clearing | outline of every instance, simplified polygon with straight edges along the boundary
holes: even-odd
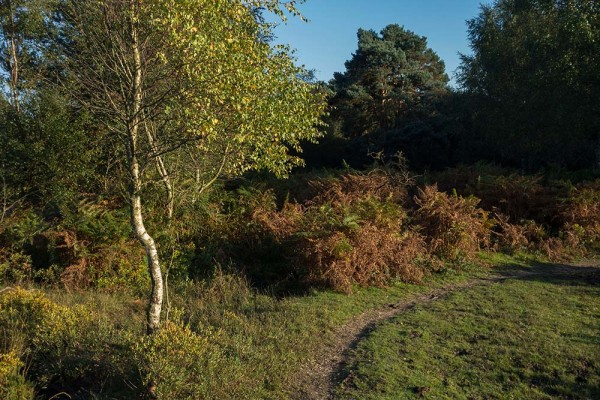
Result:
[[[450,398],[600,398],[600,319],[600,269],[595,262],[575,265],[539,264],[527,269],[505,268],[497,270],[494,276],[449,285],[382,308],[368,311],[353,319],[336,332],[336,340],[305,366],[301,380],[301,388],[294,398],[313,399],[343,398],[349,399]]]

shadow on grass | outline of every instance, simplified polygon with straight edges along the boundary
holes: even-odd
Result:
[[[593,296],[600,295],[600,262],[590,261],[574,265],[563,263],[548,263],[531,260],[519,260],[519,262],[495,262],[491,277],[481,279],[479,284],[486,285],[500,284],[513,280],[537,282],[562,286],[570,286],[577,287],[579,291],[584,290]],[[597,370],[600,366],[596,361],[581,364],[574,382],[562,379],[557,372],[551,376],[541,373],[523,377],[523,382],[527,382],[553,398],[600,398],[600,387],[587,381],[590,374],[597,374]],[[339,387],[342,382],[351,383],[352,372],[348,369],[348,364],[343,360],[330,377],[330,385],[334,388]],[[357,349],[360,342],[369,336],[378,326],[381,320],[365,326],[358,334],[344,353],[343,358],[347,360],[353,350]],[[450,287],[442,294],[415,301],[400,308],[405,311],[409,311],[419,304],[439,299],[443,300],[446,296],[458,291],[469,290],[472,286],[467,285],[463,287]],[[600,330],[598,335],[586,334],[578,334],[564,335],[565,340],[595,346],[600,345]],[[397,317],[393,315],[389,320]]]
[[[562,380],[557,376],[549,376],[546,374],[538,374],[526,378],[523,382],[528,382],[530,386],[536,388],[545,394],[557,399],[596,399],[600,398],[600,388],[596,385],[587,383],[586,373],[582,372],[576,379],[575,383]]]
[[[507,263],[494,268],[495,273],[505,279],[516,279],[528,281],[536,281],[560,285],[579,286],[598,286],[600,290],[600,263],[591,261],[579,263],[574,265],[563,263],[552,263],[531,261],[527,263],[525,268],[521,265]]]

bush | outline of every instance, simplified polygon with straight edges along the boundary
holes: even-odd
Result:
[[[421,226],[426,237],[432,253],[450,260],[455,260],[461,257],[473,257],[478,250],[490,247],[491,228],[495,222],[489,217],[489,213],[477,207],[480,200],[474,196],[462,197],[455,194],[451,195],[438,191],[437,186],[433,185],[418,190],[418,195],[413,198],[418,207],[415,213],[415,220]]]
[[[159,399],[193,399],[216,398],[221,384],[215,379],[218,375],[217,370],[222,362],[223,356],[217,347],[210,342],[217,333],[207,329],[195,334],[188,326],[166,321],[155,335],[142,337],[134,346],[133,351],[137,363],[141,368],[142,379],[149,392]]]
[[[12,253],[9,251],[3,250],[5,251],[0,250],[0,283],[15,283],[19,284],[31,280],[33,276],[32,264],[31,257],[20,251]]]
[[[0,225],[0,283],[11,284],[19,284],[33,280],[35,270],[35,255],[33,251],[35,247],[34,237],[45,228],[45,224],[41,217],[30,208],[26,208],[17,210],[7,218],[6,217]]]
[[[33,385],[24,378],[23,373],[24,364],[17,351],[13,350],[5,353],[0,351],[0,394],[4,400],[33,400],[35,396]]]
[[[550,238],[547,232],[543,227],[532,220],[523,220],[518,224],[509,223],[509,217],[497,212],[495,216],[496,225],[493,230],[496,240],[494,247],[495,251],[504,251],[510,253],[514,253],[520,251],[541,251],[552,258],[556,258],[560,254],[562,254],[562,244],[554,238]]]
[[[144,251],[136,240],[132,237],[126,210],[116,201],[109,201],[98,198],[88,198],[75,204],[73,210],[61,212],[59,216],[49,219],[29,208],[24,209],[6,219],[0,228],[0,283],[17,284],[34,281],[38,283],[63,286],[68,289],[82,289],[92,287],[114,290],[132,289],[141,290],[148,287],[149,281],[144,263]]]
[[[423,272],[417,263],[418,258],[426,258],[426,253],[423,238],[412,230],[402,234],[397,231],[380,227],[366,222],[357,228],[346,231],[332,231],[320,237],[307,237],[299,243],[298,257],[296,263],[307,268],[307,279],[312,284],[323,285],[350,294],[353,285],[370,286],[385,286],[396,280],[401,280],[407,282],[419,282],[423,276]]]
[[[430,176],[426,176],[424,183],[425,185],[432,184],[437,184],[440,191],[451,192],[454,188],[461,193],[469,188],[477,188],[481,186],[484,181],[494,177],[508,176],[516,172],[493,164],[479,162],[472,165],[466,165],[462,164],[452,168],[448,168],[443,171],[437,172]]]
[[[302,191],[311,195],[302,202],[278,201],[274,190],[255,187],[240,187],[235,197],[226,198],[220,209],[205,216],[213,236],[197,236],[199,250],[203,251],[205,264],[217,262],[225,264],[233,263],[250,275],[254,282],[261,279],[278,284],[287,280],[322,285],[349,293],[352,284],[384,286],[394,280],[419,281],[424,273],[411,261],[426,256],[422,237],[403,225],[408,216],[402,204],[406,199],[410,180],[402,168],[395,172],[387,168],[362,174],[357,172],[343,174],[338,177],[319,178],[306,181],[300,178],[299,184],[312,189]]]
[[[476,164],[472,166],[462,166],[450,169],[435,176],[439,189],[446,192],[456,190],[458,194],[465,196],[473,195],[481,200],[480,205],[484,210],[497,211],[509,217],[511,221],[534,220],[539,224],[551,225],[555,223],[554,218],[558,212],[561,200],[568,192],[569,184],[562,182],[544,183],[543,177],[539,175],[522,175],[510,170],[486,164]]]
[[[588,185],[584,185],[573,189],[564,204],[560,214],[563,234],[567,240],[571,247],[586,247],[597,248],[597,244],[600,239],[600,191],[596,187],[596,183]]]
[[[107,387],[112,392],[131,393],[131,389],[124,382],[126,377],[131,377],[130,362],[126,361],[127,355],[119,351],[128,343],[127,338],[121,335],[108,323],[81,306],[71,308],[53,303],[40,292],[17,288],[0,294],[0,323],[3,333],[0,337],[0,348],[5,355],[15,350],[21,362],[27,360],[27,378],[36,383],[38,392],[49,397],[64,392],[75,398],[81,398],[86,393],[100,393]]]
[[[298,228],[289,240],[290,259],[310,284],[325,286],[347,293],[351,292],[353,285],[370,286],[384,286],[396,280],[419,282],[423,276],[423,271],[418,265],[418,259],[427,257],[423,239],[420,235],[404,226],[407,214],[402,205],[407,196],[407,185],[403,177],[377,170],[370,174],[347,174],[336,180],[332,179],[313,181],[312,186],[317,189],[317,195],[304,203],[302,220],[296,224]]]
[[[316,194],[313,198],[307,201],[307,205],[316,205],[329,203],[334,206],[343,205],[348,205],[368,199],[376,199],[382,202],[389,201],[396,203],[402,203],[407,197],[407,187],[411,180],[401,170],[398,174],[390,171],[375,169],[368,173],[347,173],[338,178],[327,178],[310,181],[309,184],[314,190]]]

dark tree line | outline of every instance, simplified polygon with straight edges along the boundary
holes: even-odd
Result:
[[[428,48],[426,39],[397,25],[390,25],[379,32],[358,30],[358,48],[346,65],[346,72],[336,74],[327,87],[331,90],[328,134],[320,148],[309,148],[309,160],[315,165],[340,165],[342,160],[358,168],[372,161],[367,154],[377,153],[389,157],[401,150],[415,169],[437,169],[459,163],[470,163],[485,160],[532,172],[551,167],[575,169],[596,167],[600,150],[600,4],[593,0],[499,0],[491,5],[481,6],[480,14],[467,22],[472,54],[464,55],[458,73],[459,89],[449,88],[444,64],[432,49]]]
[[[591,167],[598,163],[600,120],[600,4],[594,0],[500,0],[489,6],[483,6],[480,15],[467,23],[473,55],[463,56],[459,79],[472,112],[473,129],[470,138],[472,150],[498,162],[521,166],[529,171],[539,166],[555,165],[573,168]]]

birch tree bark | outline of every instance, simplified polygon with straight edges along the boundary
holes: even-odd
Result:
[[[1,5],[2,9],[2,34],[4,41],[4,47],[8,56],[4,61],[4,66],[8,71],[9,76],[8,81],[12,102],[17,113],[20,113],[19,76],[20,69],[18,40],[17,36],[16,15],[16,8],[19,4],[14,4],[13,0],[7,0]]]
[[[143,219],[141,194],[142,188],[142,180],[140,174],[140,167],[137,155],[138,149],[139,129],[141,122],[143,100],[142,73],[142,61],[140,53],[137,20],[138,16],[137,7],[138,0],[130,0],[130,13],[131,49],[133,56],[133,75],[131,91],[132,96],[131,113],[127,127],[127,138],[129,143],[128,156],[128,161],[131,178],[130,190],[131,212],[131,221],[134,232],[146,251],[147,263],[152,285],[151,294],[147,310],[147,333],[152,334],[160,328],[160,320],[163,298],[163,282],[158,253],[155,242],[146,230]]]

